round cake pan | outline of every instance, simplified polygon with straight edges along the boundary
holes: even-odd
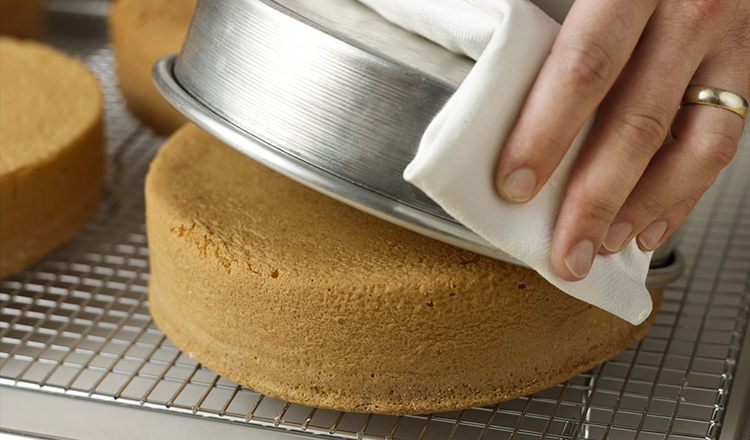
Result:
[[[452,218],[428,197],[402,178],[403,171],[416,153],[423,132],[473,67],[473,62],[390,23],[355,0],[199,0],[181,54],[162,59],[154,68],[155,82],[166,99],[189,120],[237,150],[291,178],[350,205],[407,228],[470,251],[515,264],[525,265],[499,250]],[[674,253],[673,241],[659,249],[648,277],[649,286],[663,285],[680,275],[681,259]]]

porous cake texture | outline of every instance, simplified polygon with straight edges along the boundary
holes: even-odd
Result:
[[[267,395],[303,404],[347,411],[406,414],[446,411],[499,402],[550,387],[609,359],[645,333],[653,317],[639,327],[564,294],[531,270],[483,257],[423,236],[368,215],[307,188],[243,156],[190,124],[168,139],[151,166],[146,183],[147,222],[151,264],[149,299],[154,320],[177,346],[216,372]],[[652,292],[657,306],[662,292]]]
[[[42,256],[77,232],[93,214],[102,193],[104,178],[104,142],[102,122],[102,94],[97,80],[80,60],[66,55],[44,44],[1,37],[0,42],[0,169],[0,277],[19,270]]]

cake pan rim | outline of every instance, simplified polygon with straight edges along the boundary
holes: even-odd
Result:
[[[172,70],[177,55],[170,55],[159,60],[153,70],[154,80],[160,93],[173,107],[190,121],[239,152],[297,182],[353,207],[390,222],[446,243],[495,259],[523,267],[530,267],[492,246],[485,240],[456,221],[449,221],[376,192],[324,170],[268,143],[216,113],[198,97],[194,96],[179,83]],[[351,193],[342,195],[342,186],[334,187],[334,183],[340,184]],[[440,224],[446,228],[438,229],[435,224]]]
[[[198,98],[182,87],[172,71],[177,55],[173,54],[160,59],[153,69],[153,76],[158,90],[167,101],[187,119],[234,149],[297,182],[355,208],[410,230],[454,246],[514,265],[529,268],[526,264],[493,247],[481,237],[458,223],[449,221],[390,198],[333,174],[275,147],[227,120],[213,111]],[[684,262],[678,251],[672,250],[671,263],[665,266],[650,269],[646,283],[647,287],[662,287],[677,279],[684,269]]]

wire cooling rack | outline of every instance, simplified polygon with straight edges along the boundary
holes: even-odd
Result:
[[[143,182],[148,164],[163,139],[153,135],[128,115],[119,94],[105,24],[99,15],[71,14],[69,5],[86,5],[81,0],[51,1],[51,42],[68,51],[80,54],[100,79],[104,87],[110,181],[98,214],[80,234],[33,266],[0,281],[0,385],[183,414],[342,438],[391,439],[715,439],[719,435],[750,311],[750,143],[746,137],[737,159],[699,204],[686,227],[680,248],[687,262],[684,275],[666,289],[664,304],[648,335],[610,361],[567,382],[525,398],[458,412],[402,417],[348,413],[304,407],[260,395],[215,374],[178,350],[154,324],[147,309],[148,253],[144,221]],[[99,5],[86,11],[104,11]]]

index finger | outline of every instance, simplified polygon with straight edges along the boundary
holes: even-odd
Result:
[[[601,102],[628,60],[659,0],[638,1],[620,0],[578,0],[574,4],[527,98],[517,122],[502,151],[496,175],[498,191],[502,197],[511,202],[524,202],[530,200],[544,184],[557,166],[580,129]]]

